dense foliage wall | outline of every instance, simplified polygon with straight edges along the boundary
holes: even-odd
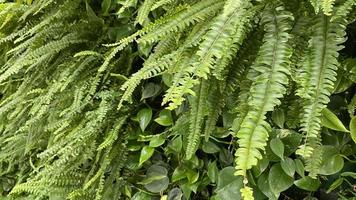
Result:
[[[194,199],[230,200],[245,199],[350,199],[356,196],[356,119],[355,115],[356,99],[356,0],[113,0],[20,0],[14,1],[0,0],[0,198],[11,199],[87,200],[126,199],[140,200],[157,199],[165,200]]]

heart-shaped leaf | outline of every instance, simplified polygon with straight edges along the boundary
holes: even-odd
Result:
[[[137,119],[139,122],[141,130],[144,131],[151,120],[152,118],[152,109],[148,108],[144,108],[139,111],[137,115]]]
[[[273,138],[270,142],[270,147],[274,154],[275,154],[283,160],[284,158],[284,145],[282,141],[278,138]]]
[[[149,191],[154,193],[158,193],[163,191],[168,188],[169,180],[167,176],[167,169],[161,166],[157,165],[151,165],[153,166],[149,167],[146,173],[146,177],[142,182],[144,183],[144,187]]]
[[[171,111],[165,109],[160,112],[159,117],[154,120],[154,121],[163,126],[169,126],[173,124],[172,115],[171,116]]]

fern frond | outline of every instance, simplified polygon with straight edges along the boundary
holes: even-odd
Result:
[[[201,132],[201,128],[204,116],[205,115],[204,110],[206,106],[206,100],[208,89],[208,85],[205,80],[201,80],[200,84],[198,88],[197,96],[193,99],[192,107],[191,108],[190,121],[188,138],[188,142],[186,152],[186,157],[184,157],[188,160],[192,158],[196,151],[200,142]]]
[[[322,0],[321,7],[325,15],[331,15],[331,13],[332,13],[335,0]]]
[[[314,30],[313,34],[309,42],[309,46],[308,51],[305,55],[303,67],[301,68],[298,80],[299,80],[299,88],[296,93],[304,100],[302,117],[301,122],[302,130],[305,134],[305,144],[300,146],[296,153],[306,158],[308,158],[312,155],[315,145],[311,145],[318,136],[321,128],[321,112],[326,106],[329,101],[329,97],[333,91],[334,83],[336,80],[336,72],[338,64],[337,58],[338,56],[338,51],[343,48],[340,44],[344,42],[345,31],[345,27],[342,23],[330,22],[329,18],[325,16],[321,15],[317,16],[313,30]]]
[[[261,150],[263,151],[267,141],[269,132],[271,128],[265,120],[265,115],[268,111],[272,111],[275,106],[280,104],[280,99],[286,91],[285,85],[288,83],[288,76],[290,72],[289,66],[290,62],[291,52],[288,42],[290,38],[289,32],[291,28],[292,15],[281,7],[278,7],[267,10],[264,14],[262,20],[265,30],[264,42],[260,49],[253,68],[254,72],[252,77],[250,77],[253,81],[250,91],[249,105],[250,109],[243,121],[240,129],[236,134],[239,147],[235,153],[236,159],[236,175],[246,176],[246,171],[256,165],[258,160],[262,158]]]
[[[197,51],[196,56],[192,58],[191,65],[185,67],[184,72],[180,73],[184,76],[179,77],[179,85],[176,84],[168,90],[163,100],[163,104],[170,102],[167,109],[173,109],[179,106],[184,101],[183,94],[193,94],[195,93],[191,90],[194,85],[198,83],[197,78],[202,78],[207,79],[210,74],[210,69],[216,67],[216,59],[220,59],[226,55],[229,54],[227,49],[235,42],[240,41],[244,38],[245,30],[244,26],[247,20],[241,20],[249,17],[249,3],[241,2],[234,4],[231,2],[227,2],[224,10],[220,15],[216,17],[210,29],[203,38],[203,40],[199,45],[199,50]],[[232,5],[233,9],[230,9]]]
[[[156,0],[144,0],[142,5],[139,7],[138,12],[136,19],[136,23],[141,24],[139,25],[143,25],[146,20],[147,22],[149,13],[150,12],[152,7],[154,4]]]

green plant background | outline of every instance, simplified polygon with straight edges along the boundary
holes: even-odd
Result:
[[[355,115],[356,99],[356,0],[269,0],[265,1],[231,0],[29,0],[6,1],[0,0],[0,199],[97,200],[103,199],[162,200],[201,199],[221,200],[258,199],[356,199],[356,119]]]

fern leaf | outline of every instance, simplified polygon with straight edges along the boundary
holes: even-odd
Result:
[[[139,7],[138,12],[136,19],[136,23],[141,24],[139,25],[143,25],[146,20],[147,22],[149,13],[150,12],[152,7],[154,4],[156,0],[144,0],[142,5]]]
[[[269,125],[265,120],[265,115],[267,111],[272,111],[275,106],[280,104],[280,99],[286,91],[285,86],[288,82],[289,66],[289,60],[291,56],[291,51],[288,42],[290,36],[288,32],[291,28],[290,22],[293,18],[291,13],[287,12],[281,7],[277,7],[269,10],[264,13],[262,20],[266,32],[263,40],[264,42],[259,51],[259,53],[253,68],[255,77],[251,77],[254,81],[251,87],[249,105],[250,109],[246,116],[242,122],[240,130],[235,134],[238,139],[238,143],[239,147],[235,153],[236,159],[236,175],[241,175],[246,176],[246,171],[256,165],[258,161],[262,156],[260,150],[264,150],[270,129]]]
[[[333,91],[334,83],[336,80],[336,72],[338,64],[337,58],[338,56],[338,51],[342,49],[341,43],[345,41],[344,37],[345,33],[345,27],[342,23],[330,22],[328,17],[320,15],[316,18],[314,29],[314,33],[309,41],[309,49],[305,56],[303,66],[298,77],[299,83],[299,88],[296,93],[304,99],[303,112],[301,122],[302,130],[305,134],[305,144],[300,146],[296,153],[308,159],[312,154],[315,147],[313,140],[317,139],[321,128],[321,112],[326,106],[329,101],[329,97]]]
[[[192,158],[192,157],[195,153],[200,142],[201,130],[204,115],[204,111],[206,104],[206,99],[208,90],[208,86],[205,80],[201,80],[201,82],[198,89],[197,95],[194,99],[192,105],[190,117],[190,122],[187,148],[186,153],[186,159],[188,160]]]

